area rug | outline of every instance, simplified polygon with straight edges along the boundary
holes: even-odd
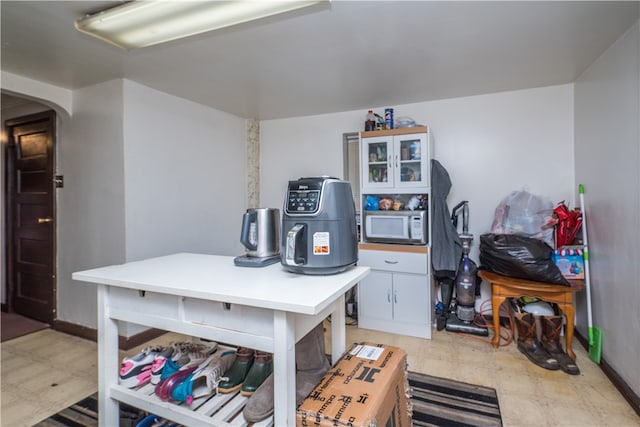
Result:
[[[1,342],[3,342],[41,330],[49,327],[48,323],[43,323],[16,313],[1,312]]]
[[[34,425],[36,427],[98,427],[98,395],[96,393],[62,410],[43,421]],[[142,421],[146,415],[143,411],[134,408],[127,405],[120,404],[120,420],[119,427],[134,427]]]
[[[494,389],[450,380],[417,373],[409,372],[408,377],[411,390],[411,400],[413,408],[413,426],[455,427],[485,427],[502,426],[501,418],[497,394]],[[63,426],[85,427],[97,426],[97,394],[94,394],[36,425],[36,427]],[[120,427],[133,427],[143,418],[145,414],[126,405],[121,405]]]
[[[413,407],[413,426],[438,426],[442,427],[455,426],[470,426],[479,427],[502,426],[502,422],[497,394],[495,389],[460,382],[417,373],[409,372],[408,377],[411,390],[411,400]]]

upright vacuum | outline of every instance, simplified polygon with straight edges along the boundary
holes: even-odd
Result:
[[[474,324],[476,291],[478,287],[477,266],[475,262],[469,258],[469,254],[473,237],[468,231],[469,210],[468,201],[462,201],[452,209],[451,219],[455,228],[457,229],[458,221],[458,212],[462,208],[463,223],[462,232],[458,235],[462,245],[462,255],[454,282],[456,296],[455,301],[455,310],[449,311],[452,289],[449,290],[449,294],[446,299],[444,307],[446,313],[446,330],[450,331],[466,333],[483,336],[488,336],[488,328]]]

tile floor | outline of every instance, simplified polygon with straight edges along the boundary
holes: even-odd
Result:
[[[588,355],[579,343],[574,344],[578,364],[582,372],[580,376],[569,376],[560,371],[548,371],[535,366],[519,353],[514,343],[495,350],[490,344],[447,332],[434,332],[432,341],[371,331],[347,326],[347,342],[366,341],[394,345],[407,350],[410,370],[495,388],[498,393],[504,426],[611,426],[622,427],[640,426],[640,418],[594,363],[589,360]],[[97,390],[97,370],[96,343],[50,330],[45,330],[1,344],[1,400],[0,425],[9,427],[30,426],[92,393]],[[164,344],[184,337],[173,334],[167,334],[152,343]],[[134,354],[139,349],[132,349],[125,354]]]

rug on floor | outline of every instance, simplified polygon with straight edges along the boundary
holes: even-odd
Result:
[[[411,390],[411,400],[413,407],[413,426],[456,427],[472,426],[477,427],[501,427],[502,423],[497,395],[494,389],[436,377],[418,373],[409,372],[408,377]],[[97,394],[94,394],[36,425],[35,427],[69,426],[80,427],[97,426]],[[140,411],[125,405],[121,405],[120,427],[133,427],[146,415]]]
[[[47,328],[51,325],[21,315],[16,313],[12,313],[2,312],[0,320],[1,320],[1,342],[3,342]]]
[[[479,427],[502,426],[502,422],[497,394],[495,389],[465,383],[418,373],[409,372],[408,377],[411,390],[411,400],[413,407],[413,414],[412,418],[414,426],[438,426],[442,427],[455,426],[470,426]]]

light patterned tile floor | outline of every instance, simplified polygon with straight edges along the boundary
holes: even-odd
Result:
[[[595,363],[590,361],[586,352],[577,342],[574,346],[578,364],[582,372],[580,376],[570,376],[560,371],[548,371],[537,367],[520,354],[514,343],[496,350],[486,341],[482,342],[444,331],[434,331],[432,341],[360,329],[354,326],[347,326],[347,343],[364,341],[397,346],[407,350],[409,370],[495,388],[498,394],[505,427],[546,426],[640,426],[640,419]],[[96,343],[50,330],[45,330],[1,344],[1,400],[0,425],[9,427],[30,426],[67,406],[97,391],[97,370]],[[163,344],[186,338],[176,334],[166,334],[152,343]],[[126,352],[121,352],[121,356],[135,354],[142,346]],[[326,341],[330,343],[330,334],[326,333]]]

